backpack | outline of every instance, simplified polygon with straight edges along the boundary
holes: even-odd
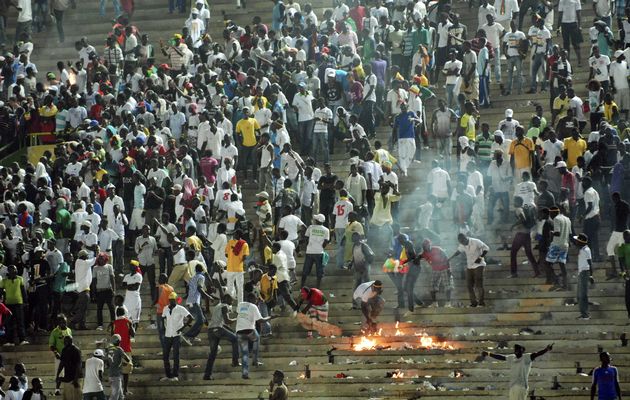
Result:
[[[523,224],[526,228],[531,229],[536,225],[537,221],[537,212],[535,207],[529,204],[524,204],[522,208],[523,209],[523,213],[525,217]]]

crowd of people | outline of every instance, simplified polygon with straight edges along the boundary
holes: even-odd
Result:
[[[36,132],[47,149],[40,158],[0,168],[3,303],[0,308],[4,346],[29,345],[28,338],[49,333],[59,393],[72,400],[83,394],[103,399],[102,372],[106,362],[112,387],[110,399],[123,399],[128,390],[128,374],[140,362],[131,352],[137,329],[156,329],[162,347],[165,381],[179,380],[180,344],[198,345],[204,324],[208,326],[209,354],[203,378],[211,381],[220,341],[230,342],[232,364],[248,380],[251,366],[259,366],[259,340],[273,335],[272,317],[305,314],[322,324],[328,321],[329,303],[325,290],[324,272],[335,268],[353,280],[352,304],[366,333],[377,332],[379,317],[385,306],[383,282],[371,277],[377,254],[388,254],[382,269],[394,286],[397,308],[414,312],[416,306],[453,307],[454,269],[465,279],[471,307],[485,307],[484,267],[493,261],[487,242],[501,241],[511,257],[509,278],[519,278],[518,252],[523,247],[533,274],[555,291],[569,290],[569,272],[577,271],[578,320],[590,320],[588,290],[593,281],[593,263],[608,261],[608,279],[625,278],[630,262],[630,153],[628,65],[626,59],[630,13],[623,2],[595,1],[592,28],[583,30],[580,0],[545,1],[480,0],[476,30],[464,25],[448,0],[338,1],[318,16],[310,3],[274,0],[269,25],[256,15],[246,27],[226,19],[221,39],[210,35],[211,11],[204,0],[169,2],[169,12],[189,13],[181,32],[158,44],[133,22],[134,3],[113,1],[116,20],[104,43],[76,42],[77,62],[59,64],[44,77],[32,60],[30,0],[20,0],[14,51],[0,58],[1,89],[0,124],[3,144],[24,142],[28,135]],[[485,120],[483,110],[491,108],[490,87],[500,87],[496,96],[520,95],[528,77],[530,93],[548,93],[550,102],[531,103],[532,115],[520,123],[509,108],[496,126]],[[73,330],[109,331],[111,348],[96,349],[81,372],[81,352],[72,341]],[[424,262],[430,270],[429,303],[414,290]],[[282,372],[277,370],[269,388],[273,399],[288,398]],[[51,1],[60,39],[63,43],[62,12],[75,3]],[[440,228],[448,220],[457,226],[457,243],[449,242]],[[413,175],[413,166],[428,156],[432,167],[425,177]],[[576,83],[572,64],[590,66],[589,78]],[[516,381],[513,399],[525,399],[527,379]],[[610,223],[610,238],[604,249],[598,239]],[[591,43],[586,59],[580,51],[586,33]],[[10,385],[24,388],[26,380],[15,374]],[[91,302],[96,304],[96,323],[87,318]],[[577,247],[576,262],[569,261],[569,246]],[[523,358],[523,347],[515,358],[532,360],[547,350]],[[342,162],[330,163],[335,151],[344,154]],[[41,381],[32,381],[32,390],[41,390]],[[141,305],[148,297],[154,312]],[[34,26],[46,29],[46,17]],[[386,132],[385,140],[376,140],[377,132]],[[625,300],[630,318],[629,290]]]

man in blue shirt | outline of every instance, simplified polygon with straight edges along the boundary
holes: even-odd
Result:
[[[601,367],[596,368],[593,373],[593,382],[591,388],[591,400],[594,400],[597,391],[598,400],[621,400],[622,398],[621,391],[618,379],[618,372],[616,368],[610,365],[611,361],[610,353],[606,352],[601,352],[600,355]]]
[[[398,144],[399,165],[402,172],[402,176],[407,176],[407,171],[414,158],[416,150],[415,137],[415,125],[418,120],[417,116],[413,112],[409,111],[406,102],[401,105],[401,113],[395,118],[394,127],[394,139]]]

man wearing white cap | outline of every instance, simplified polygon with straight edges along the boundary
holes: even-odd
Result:
[[[505,119],[501,120],[498,124],[498,128],[497,129],[502,131],[506,139],[513,140],[515,137],[515,133],[516,127],[520,125],[519,121],[513,119],[513,109],[505,109]]]
[[[325,221],[325,216],[322,214],[316,214],[313,218],[313,224],[308,227],[304,235],[308,238],[308,241],[302,274],[301,283],[301,287],[305,286],[306,279],[311,271],[313,264],[315,264],[316,268],[317,283],[315,287],[320,288],[322,279],[324,274],[324,250],[330,239],[330,231],[323,225]]]
[[[83,389],[82,391],[84,399],[93,399],[95,398],[101,400],[106,398],[104,392],[102,383],[104,370],[104,353],[102,349],[97,349],[93,352],[92,356],[85,361],[85,368],[83,385]]]
[[[294,97],[292,105],[298,115],[298,135],[302,155],[303,154],[308,154],[311,148],[311,143],[314,124],[314,112],[312,103],[314,99],[310,91],[307,90],[305,83],[301,82],[298,86],[299,91]]]
[[[98,249],[98,237],[95,233],[91,231],[92,225],[90,221],[84,221],[81,225],[81,232],[75,235],[75,240],[81,248],[85,249],[88,253],[88,257],[94,257]]]
[[[509,149],[511,145],[511,140],[505,138],[503,131],[499,130],[496,130],[493,136],[495,141],[491,145],[490,150],[492,154],[495,154],[497,150],[501,150],[503,154],[503,157],[509,164],[510,160]]]
[[[630,75],[623,51],[618,49],[614,54],[615,61],[610,64],[609,72],[611,85],[615,90],[615,94],[614,99],[620,111],[626,113],[626,120],[628,117],[628,112],[630,108],[630,87],[628,83],[628,76]]]

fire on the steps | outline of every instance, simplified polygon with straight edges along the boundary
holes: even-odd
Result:
[[[396,322],[395,331],[392,335],[383,335],[381,328],[378,333],[365,335],[353,339],[351,349],[355,351],[398,349],[428,349],[455,350],[455,347],[450,343],[444,340],[440,340],[430,336],[425,332],[406,333],[399,328],[399,324]]]

